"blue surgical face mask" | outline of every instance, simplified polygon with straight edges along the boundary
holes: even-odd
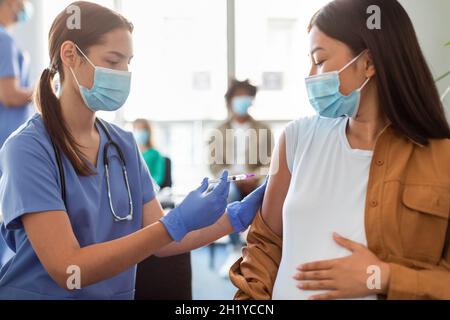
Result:
[[[306,78],[306,86],[310,102],[313,107],[320,116],[331,118],[338,118],[343,116],[356,117],[359,110],[361,92],[370,80],[369,77],[360,88],[345,96],[340,91],[340,80],[339,75],[351,65],[359,59],[365,51],[356,57],[340,70],[338,71],[324,73]]]
[[[147,145],[149,140],[150,136],[149,132],[146,130],[136,130],[133,134],[136,141],[139,146],[143,146]]]
[[[77,45],[77,49],[81,52],[88,62],[92,65],[95,70],[93,87],[89,89],[80,85],[71,67],[70,69],[80,89],[81,95],[87,107],[95,112],[100,111],[115,111],[121,108],[125,103],[129,95],[131,86],[131,72],[117,70],[99,67],[96,67],[82,51]]]
[[[16,18],[18,23],[24,23],[30,20],[32,17],[34,13],[34,8],[32,3],[28,1],[25,1],[24,4],[23,8],[16,14]]]
[[[233,98],[232,103],[232,108],[235,113],[241,116],[245,116],[248,115],[248,111],[250,107],[251,107],[253,102],[253,98],[249,96],[241,96]]]

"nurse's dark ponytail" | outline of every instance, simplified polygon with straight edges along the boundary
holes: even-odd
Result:
[[[63,84],[65,77],[62,61],[60,55],[60,50],[63,43],[67,41],[72,41],[85,53],[89,52],[89,48],[94,45],[101,43],[103,36],[114,30],[123,28],[131,32],[133,31],[133,25],[121,15],[107,8],[90,2],[79,1],[73,3],[59,14],[54,21],[49,33],[49,54],[51,63],[49,68],[45,69],[42,74],[36,91],[35,100],[36,105],[42,116],[46,128],[54,144],[69,160],[78,174],[84,176],[95,174],[89,165],[86,161],[83,153],[70,132],[63,118],[60,101],[56,95],[53,83],[56,74],[59,74],[61,85]],[[80,15],[78,20],[81,24],[78,28],[75,26],[70,27],[71,20],[75,12]]]
[[[80,156],[82,154],[75,140],[69,131],[62,115],[60,102],[54,91],[52,82],[56,73],[52,68],[47,68],[42,73],[36,93],[35,101],[40,111],[47,130],[54,144],[70,161],[76,170],[78,174],[85,176],[95,174],[85,161]]]

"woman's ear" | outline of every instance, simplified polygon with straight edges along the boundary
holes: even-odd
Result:
[[[72,41],[66,41],[61,45],[60,54],[61,60],[64,66],[72,68],[74,68],[80,58],[78,54],[77,53],[77,49],[75,45]]]
[[[367,51],[366,55],[365,62],[366,78],[371,78],[375,76],[376,75],[376,71],[371,52],[369,51]]]

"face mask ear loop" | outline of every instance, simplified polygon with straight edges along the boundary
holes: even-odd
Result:
[[[362,52],[357,56],[353,59],[346,65],[341,69],[338,72],[339,74],[343,72],[345,70],[356,61],[367,51],[365,50]]]
[[[94,69],[95,71],[96,67],[95,66],[91,61],[79,47],[76,43],[75,46],[77,49],[89,63]],[[81,86],[72,68],[70,68],[70,70],[78,86],[81,87]]]
[[[78,46],[76,43],[75,45],[78,50],[83,56],[91,65],[95,70],[96,68],[96,67],[91,61],[85,54]]]
[[[367,79],[364,83],[364,84],[357,90],[361,92],[366,86],[369,82],[371,79],[372,78],[367,78]]]
[[[75,74],[72,68],[70,66],[70,70],[75,80],[75,81],[79,88],[80,87],[81,87],[79,82],[76,76],[75,75]]]

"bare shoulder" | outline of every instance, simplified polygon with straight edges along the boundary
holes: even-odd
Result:
[[[285,199],[288,192],[291,179],[291,174],[288,168],[286,157],[286,139],[284,133],[280,138],[280,139],[273,156],[270,173],[270,177],[262,208],[262,215],[265,222],[277,235],[282,236],[282,211]]]

